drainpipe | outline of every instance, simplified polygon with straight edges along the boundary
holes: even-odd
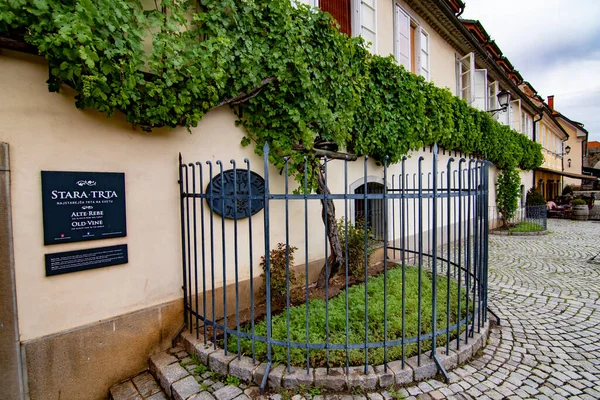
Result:
[[[536,127],[536,123],[540,121],[543,117],[543,108],[541,108],[540,112],[534,116],[533,123],[533,141],[536,142],[536,134],[537,132]],[[534,189],[536,185],[536,173],[535,175],[536,170],[534,168],[533,173],[533,182],[532,182]],[[536,121],[535,117],[539,117]]]

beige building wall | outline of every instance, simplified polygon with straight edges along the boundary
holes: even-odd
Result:
[[[569,154],[564,155],[564,171],[578,174],[582,174],[583,160],[583,141],[585,140],[585,136],[578,136],[578,130],[570,124],[565,122],[559,117],[559,122],[568,134],[569,138],[565,143],[565,149],[567,145],[571,148]],[[568,177],[563,177],[563,187],[567,185],[578,186],[582,185],[582,180]],[[569,158],[571,161],[570,167],[568,162]]]

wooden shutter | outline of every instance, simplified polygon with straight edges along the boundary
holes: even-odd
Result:
[[[523,132],[523,128],[521,122],[522,117],[521,116],[522,111],[521,108],[521,99],[516,99],[518,100],[510,101],[511,127],[515,130],[519,132]]]
[[[419,50],[417,56],[416,54],[418,67],[417,73],[422,76],[428,81],[430,80],[430,67],[429,44],[429,34],[425,30],[420,27],[417,28],[418,46]]]
[[[395,20],[395,48],[396,58],[399,64],[403,65],[409,72],[411,69],[411,55],[410,49],[411,45],[410,40],[410,18],[408,15],[400,6],[396,5]]]
[[[485,111],[487,106],[488,101],[487,97],[488,93],[487,74],[487,69],[475,69],[474,74],[474,84],[473,93],[474,101],[472,105],[476,108],[480,110]]]
[[[330,13],[340,26],[340,31],[351,36],[352,32],[351,17],[351,13],[350,0],[319,0],[319,6],[322,11]]]

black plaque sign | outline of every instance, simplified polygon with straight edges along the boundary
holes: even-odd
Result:
[[[98,268],[128,263],[128,253],[127,244],[74,251],[46,254],[45,259],[46,276],[50,276],[78,271]]]
[[[247,170],[237,170],[229,169],[215,176],[209,183],[206,189],[207,201],[211,210],[225,218],[234,219],[240,219],[249,217],[257,213],[264,208],[264,199],[260,198],[265,192],[265,181],[261,176],[251,171],[249,175]]]
[[[44,241],[45,245],[126,236],[125,187],[125,180],[124,173],[41,171],[42,186]]]

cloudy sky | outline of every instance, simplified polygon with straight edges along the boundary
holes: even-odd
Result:
[[[549,95],[555,95],[555,109],[569,118],[582,123],[589,132],[589,140],[600,141],[600,0],[504,0],[500,2],[493,0],[465,0],[466,8],[462,18],[478,19],[525,80],[529,81],[544,99]]]

